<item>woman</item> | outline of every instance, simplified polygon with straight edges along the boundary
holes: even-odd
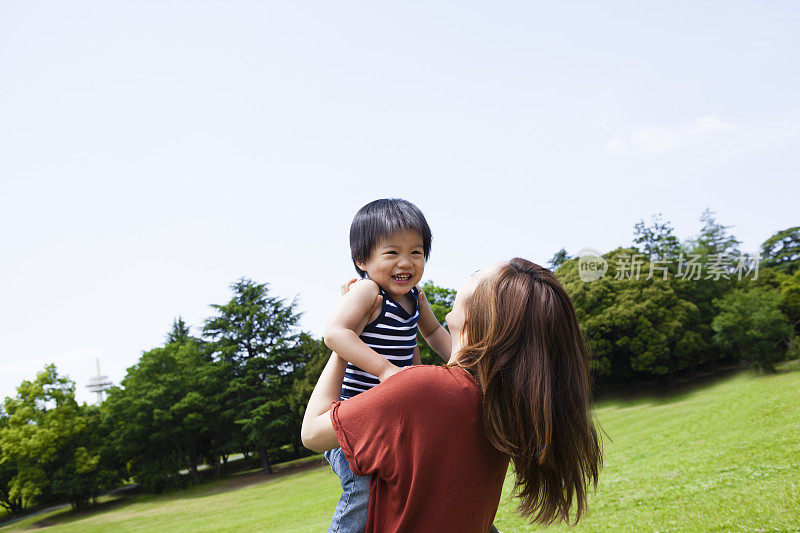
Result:
[[[418,366],[401,371],[373,389],[344,402],[338,402],[340,386],[333,371],[334,360],[329,361],[310,398],[301,434],[306,447],[320,451],[340,446],[355,475],[371,475],[367,531],[488,531],[496,512],[509,459],[514,464],[516,496],[520,499],[518,511],[532,522],[545,524],[568,519],[574,497],[576,506],[575,523],[586,509],[587,486],[596,485],[602,461],[597,435],[590,414],[591,393],[586,350],[571,301],[551,271],[517,257],[478,272],[458,290],[453,309],[446,318],[452,337],[452,355],[446,367]]]

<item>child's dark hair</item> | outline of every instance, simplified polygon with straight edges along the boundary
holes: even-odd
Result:
[[[411,202],[401,199],[379,199],[365,205],[356,214],[350,227],[350,242],[352,259],[357,272],[361,278],[365,277],[366,273],[358,267],[357,262],[365,262],[373,249],[381,241],[388,238],[393,234],[399,231],[409,230],[418,232],[423,237],[423,245],[424,257],[427,262],[429,257],[432,239],[432,234],[429,226],[422,212]]]

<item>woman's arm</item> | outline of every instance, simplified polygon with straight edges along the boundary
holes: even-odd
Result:
[[[452,346],[450,334],[444,329],[435,316],[431,308],[423,291],[419,289],[419,302],[420,314],[418,324],[419,330],[425,340],[445,362],[449,361],[451,354],[451,348]]]
[[[319,452],[338,447],[339,445],[329,414],[331,403],[339,400],[342,381],[347,363],[335,353],[332,353],[328,362],[322,372],[309,400],[301,427],[301,438],[303,445],[312,450]]]

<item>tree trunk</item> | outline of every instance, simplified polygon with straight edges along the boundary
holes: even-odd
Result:
[[[22,498],[14,499],[8,498],[4,492],[3,496],[3,500],[0,501],[0,507],[4,508],[9,514],[14,515],[22,514],[25,509],[22,504]]]
[[[675,374],[677,370],[677,359],[674,352],[675,348],[670,346],[669,354],[668,375],[668,383],[670,390],[674,390],[675,386],[674,381]]]
[[[219,455],[215,454],[213,454],[213,462],[214,476],[218,478],[219,477],[221,477],[222,471],[222,469]]]
[[[187,464],[187,468],[191,474],[193,479],[197,480],[198,478],[197,459],[196,454],[187,451],[185,455],[186,460]]]
[[[269,462],[267,454],[267,449],[263,445],[259,445],[258,450],[262,467],[264,474],[269,475],[273,474],[272,468]]]

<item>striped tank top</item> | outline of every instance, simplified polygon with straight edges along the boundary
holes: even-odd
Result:
[[[382,299],[382,308],[378,318],[366,325],[359,338],[368,346],[397,366],[404,367],[413,365],[413,351],[417,344],[417,323],[419,316],[419,309],[417,288],[413,287],[410,293],[414,296],[415,310],[413,314],[409,314],[401,305],[393,300],[383,289],[379,288]],[[380,382],[377,378],[349,362],[348,361],[339,399],[345,400],[372,388]]]

